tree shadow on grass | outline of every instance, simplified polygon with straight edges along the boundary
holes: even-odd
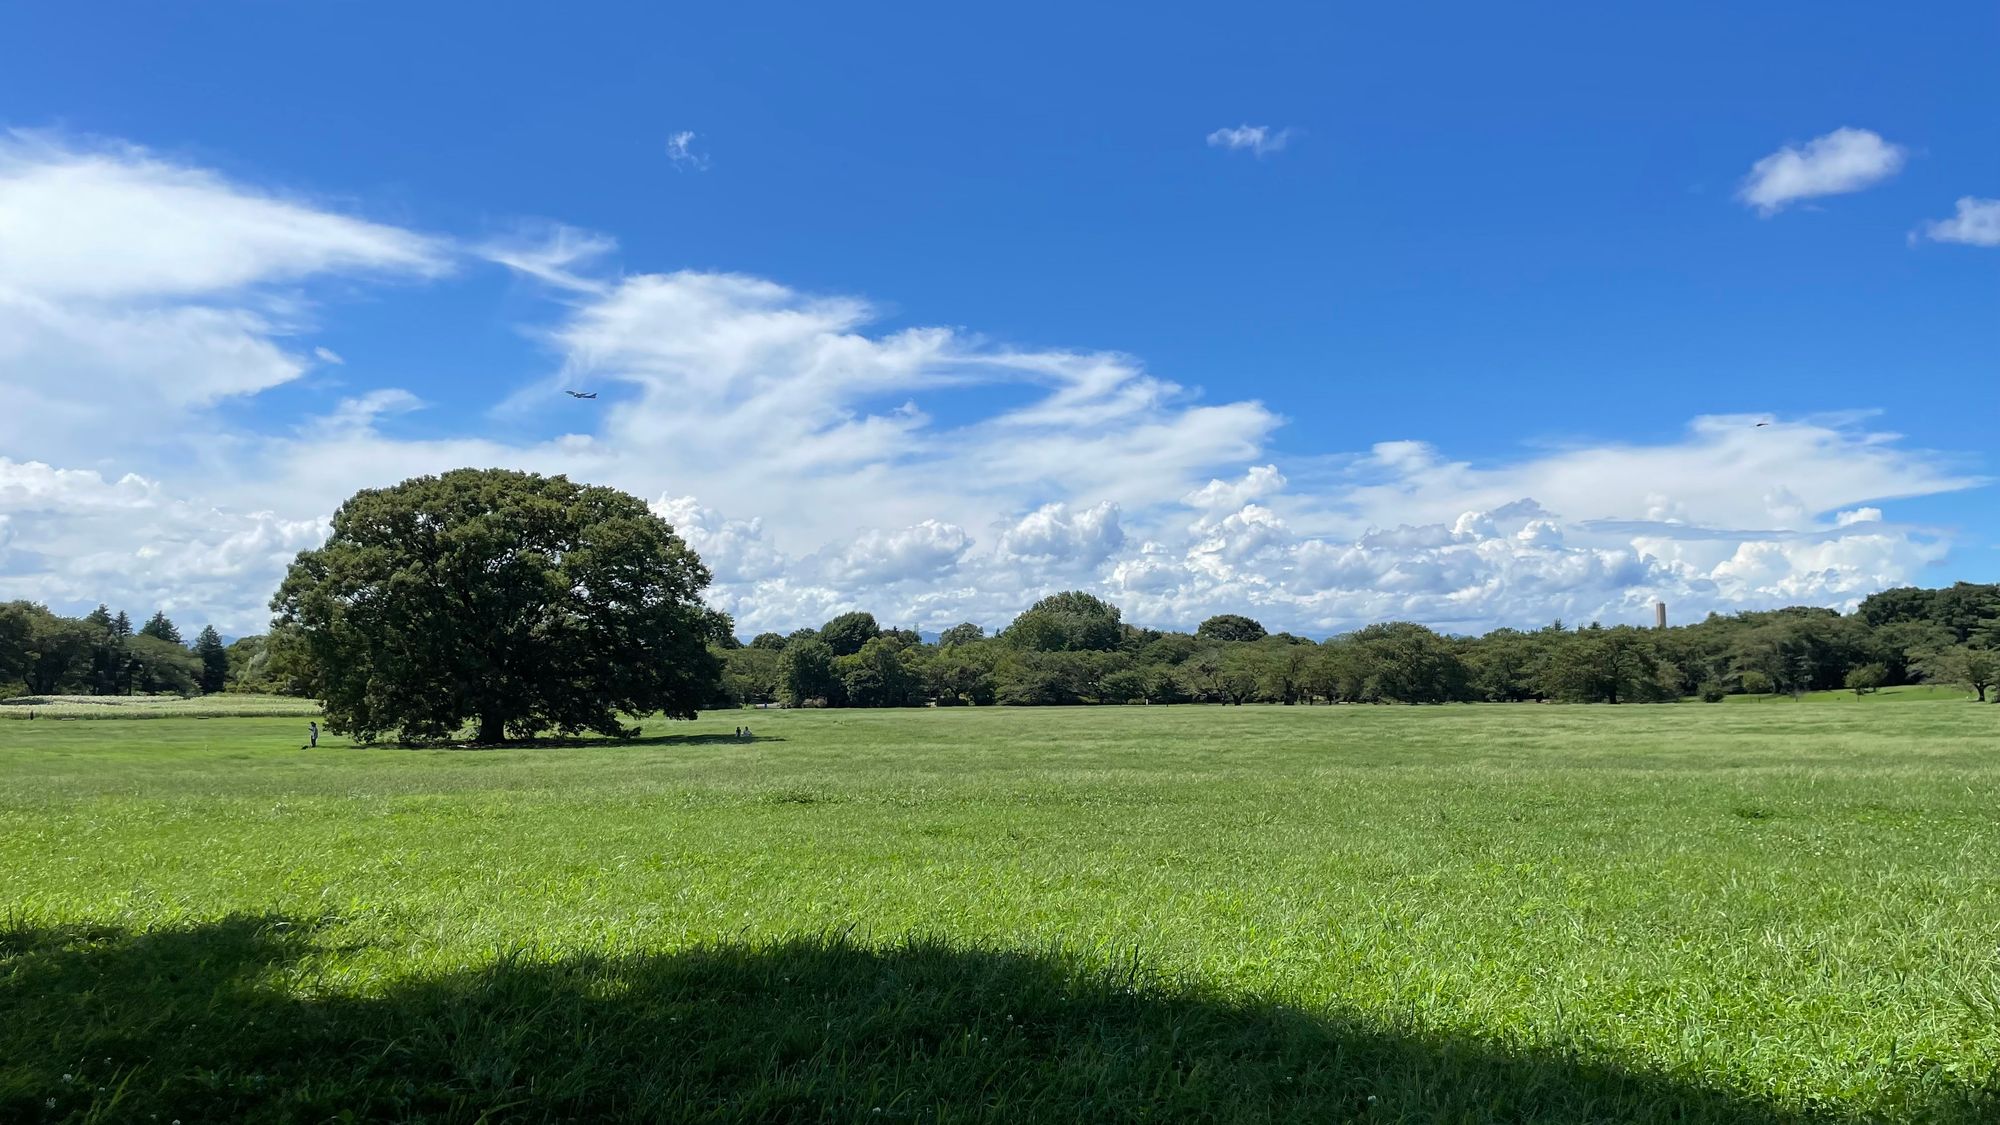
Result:
[[[385,748],[412,750],[447,751],[479,751],[545,749],[612,749],[638,747],[669,747],[723,745],[747,746],[786,741],[783,737],[760,735],[741,737],[729,734],[711,734],[703,733],[616,738],[597,736],[530,738],[513,739],[503,743],[455,742],[391,742],[382,744]]]
[[[396,983],[361,996],[323,987],[316,968],[331,950],[308,927],[273,918],[235,917],[198,927],[137,932],[108,927],[0,929],[0,1121],[54,1121],[730,1121],[1105,1122],[1118,1121],[1688,1122],[1775,1123],[1865,1120],[1855,1111],[1788,1112],[1755,1099],[1563,1054],[1507,1053],[1479,1043],[1404,1033],[1334,1016],[1233,1000],[1062,953],[1002,953],[924,941],[871,949],[835,937],[763,947],[726,945],[652,956],[505,955],[484,968]],[[1991,1121],[1991,1089],[1897,1110],[1895,1120]]]

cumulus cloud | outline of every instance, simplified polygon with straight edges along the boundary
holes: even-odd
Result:
[[[692,496],[663,497],[648,506],[653,512],[673,525],[676,531],[697,553],[719,583],[737,584],[781,576],[788,563],[786,556],[766,539],[762,519],[732,520],[701,504]]]
[[[955,567],[974,543],[968,532],[957,525],[931,519],[907,528],[891,531],[869,530],[826,558],[825,565],[829,582],[837,586],[872,586],[938,578]]]
[[[74,608],[108,598],[135,611],[195,609],[225,632],[260,632],[268,616],[260,611],[283,568],[298,551],[324,542],[326,518],[289,519],[267,511],[238,512],[209,507],[172,496],[160,482],[129,473],[112,479],[96,472],[0,458],[0,520],[14,530],[17,549],[0,558],[0,600],[23,598]]]
[[[1182,499],[1188,506],[1203,510],[1222,508],[1234,509],[1252,501],[1281,491],[1288,482],[1274,464],[1251,467],[1240,481],[1212,479],[1201,488],[1186,494]]]
[[[1740,188],[1739,199],[1768,217],[1795,201],[1862,190],[1895,175],[1905,163],[1906,151],[1870,130],[1842,127],[1799,146],[1786,146],[1756,162]]]
[[[1968,196],[1957,200],[1955,217],[1930,223],[1925,229],[1925,236],[1934,241],[1956,243],[1984,247],[2000,246],[2000,199],[1985,199]]]
[[[1290,127],[1276,129],[1263,125],[1245,125],[1221,128],[1208,134],[1206,139],[1209,146],[1235,151],[1248,151],[1259,157],[1282,150],[1288,143],[1294,132]]]
[[[680,131],[670,135],[667,145],[669,158],[676,168],[684,170],[707,171],[710,162],[707,155],[693,151],[692,144],[696,135],[693,131]]]
[[[1090,568],[1099,564],[1124,544],[1124,534],[1117,504],[1106,501],[1078,511],[1061,502],[1046,504],[1009,526],[1000,536],[998,553],[1004,560],[1034,564],[1075,564]]]
[[[550,353],[513,400],[562,407],[507,416],[439,409],[384,421],[466,391],[355,385],[342,400],[301,411],[292,395],[258,398],[314,362],[288,345],[315,276],[354,285],[438,274],[454,253],[434,239],[337,215],[129,149],[21,148],[0,179],[43,176],[45,165],[83,164],[121,191],[160,189],[145,207],[181,207],[201,231],[209,264],[155,261],[152,245],[131,248],[135,279],[82,283],[40,249],[0,265],[0,450],[0,596],[195,612],[230,632],[254,631],[287,560],[324,536],[328,514],[354,490],[471,464],[558,473],[647,496],[715,571],[711,599],[747,632],[815,624],[849,608],[934,630],[966,619],[999,626],[1042,593],[1075,586],[1112,596],[1134,622],[1187,627],[1216,612],[1248,612],[1272,627],[1317,634],[1396,616],[1464,630],[1565,618],[1641,619],[1657,597],[1684,614],[1806,601],[1839,605],[1918,576],[1950,547],[1944,534],[1896,522],[1894,502],[1982,484],[1959,462],[1870,427],[1866,416],[1698,419],[1675,438],[1644,444],[1602,442],[1476,462],[1407,435],[1292,462],[1269,448],[1281,417],[1260,401],[1211,399],[1120,352],[1002,347],[954,327],[884,327],[869,300],[736,273],[610,271],[611,238],[557,224],[485,244],[474,254],[544,283],[547,303],[527,334]],[[9,196],[0,188],[0,241],[69,204],[42,187]],[[100,434],[139,421],[187,443],[159,457],[134,441],[107,459]],[[584,379],[616,393],[578,409],[558,392]],[[218,402],[282,402],[257,421]]]

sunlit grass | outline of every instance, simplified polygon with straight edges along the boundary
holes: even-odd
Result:
[[[288,697],[227,693],[200,696],[21,696],[0,700],[0,719],[54,719],[254,718],[293,715],[307,720],[321,713],[315,701]]]
[[[306,752],[293,719],[7,724],[0,731],[0,899],[12,909],[1,952],[0,1120],[165,1120],[478,1119],[721,1120],[899,1120],[1992,1121],[2000,1104],[2000,706],[1759,707],[1160,708],[715,714],[694,723],[648,722],[642,745],[488,751],[359,750],[333,738]]]

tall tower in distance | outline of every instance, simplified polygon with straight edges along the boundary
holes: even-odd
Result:
[[[1655,606],[1656,614],[1656,628],[1663,629],[1667,627],[1667,608],[1665,602],[1656,602]]]

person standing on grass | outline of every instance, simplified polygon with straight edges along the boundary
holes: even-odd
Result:
[[[319,730],[316,720],[309,722],[309,742],[307,748],[316,748]]]

